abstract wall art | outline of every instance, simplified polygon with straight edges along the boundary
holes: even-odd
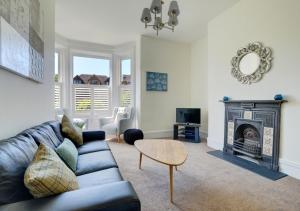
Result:
[[[42,82],[44,74],[44,27],[43,29],[44,14],[41,8],[40,0],[1,0],[0,3],[0,67],[4,69],[38,82]]]
[[[151,72],[147,72],[146,75],[146,90],[149,91],[167,91],[168,89],[168,74],[166,73]]]

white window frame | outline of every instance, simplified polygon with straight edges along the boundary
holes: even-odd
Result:
[[[119,98],[118,103],[119,101],[119,106],[123,106],[121,101],[121,97],[122,89],[126,88],[130,88],[131,91],[130,104],[126,106],[128,106],[133,107],[134,101],[134,96],[133,98],[134,93],[133,84],[133,74],[132,61],[133,61],[131,57],[129,56],[121,56],[118,62],[119,62],[119,75],[118,86]],[[122,82],[122,61],[124,60],[130,60],[130,85],[123,85]]]
[[[57,49],[55,49],[55,53],[54,56],[57,52],[58,56],[58,82],[54,81],[54,92],[57,86],[58,88],[59,86],[60,92],[60,97],[59,95],[60,101],[60,106],[58,107],[57,108],[55,104],[54,106],[56,111],[59,110],[61,110],[63,107],[63,86],[62,69],[61,71],[62,66],[61,61],[62,61],[62,57],[61,50]],[[55,80],[55,78],[52,79]],[[54,75],[55,77],[55,72]]]
[[[112,110],[112,87],[113,79],[112,81],[113,75],[112,65],[113,61],[112,56],[111,54],[102,54],[97,52],[83,51],[75,50],[71,50],[70,55],[70,85],[71,101],[71,105],[73,116],[80,117],[88,117],[86,118],[92,117],[94,118],[97,117],[109,115]],[[74,92],[75,88],[73,87],[77,87],[80,85],[74,84],[73,85],[74,69],[74,57],[81,57],[99,59],[109,60],[110,62],[110,71],[109,73],[110,81],[109,85],[87,85],[93,90],[96,86],[96,88],[103,87],[103,88],[107,87],[109,91],[109,103],[108,110],[98,111],[96,113],[93,107],[93,103],[90,111],[83,112],[85,111],[80,112],[76,111],[75,106],[75,97]],[[91,91],[91,95],[92,103],[94,99],[93,94],[95,92]]]

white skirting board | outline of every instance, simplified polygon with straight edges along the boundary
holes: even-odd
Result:
[[[300,179],[300,164],[298,163],[297,163],[283,159],[279,159],[279,168],[281,172],[286,174],[297,179]],[[223,150],[223,143],[220,143],[220,142],[213,139],[209,137],[207,139],[207,145],[212,148],[218,150]]]
[[[144,135],[144,137],[148,139],[155,138],[173,138],[173,130],[171,129],[167,130],[159,130],[147,131],[143,131]],[[207,132],[205,131],[201,131],[200,129],[200,136],[201,138],[205,138],[206,140],[207,136]]]
[[[144,138],[148,139],[163,138],[169,138],[173,137],[173,130],[153,130],[151,131],[143,131],[144,135]]]
[[[297,179],[300,179],[300,164],[298,163],[297,163],[283,159],[279,159],[279,165],[280,171],[286,174],[288,174],[288,175]]]
[[[210,137],[207,137],[207,145],[212,148],[218,150],[223,150],[223,143],[221,143],[218,141]]]

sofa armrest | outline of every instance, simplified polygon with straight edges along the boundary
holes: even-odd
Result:
[[[103,131],[85,131],[82,133],[83,137],[83,141],[86,142],[98,140],[105,140],[105,132]]]
[[[85,188],[65,193],[50,197],[30,200],[28,201],[24,201],[2,206],[0,206],[0,210],[7,211],[32,210],[47,211],[75,211],[96,210],[107,211],[111,210],[118,211],[140,211],[141,209],[140,202],[137,195],[132,186],[128,181],[120,181],[122,182],[111,183],[99,186],[89,188]]]

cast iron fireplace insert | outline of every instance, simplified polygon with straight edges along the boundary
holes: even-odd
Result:
[[[236,119],[235,124],[236,126],[234,136],[233,147],[233,151],[237,154],[242,154],[250,157],[256,159],[261,159],[262,157],[262,137],[261,133],[262,129],[262,123],[257,121],[246,120],[242,119]]]

